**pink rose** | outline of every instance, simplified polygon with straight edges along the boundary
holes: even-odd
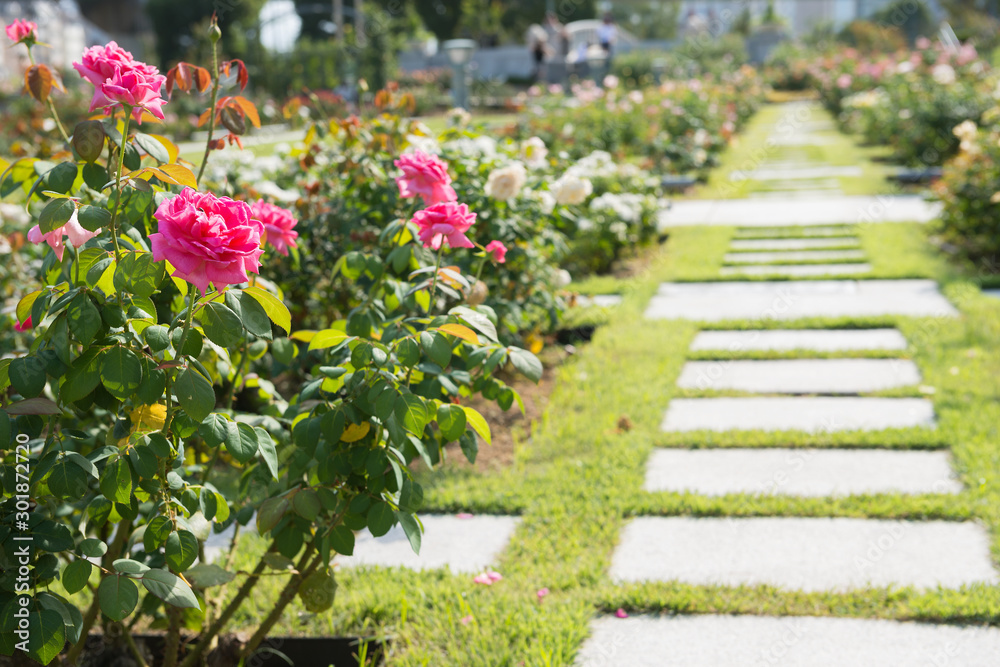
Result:
[[[9,39],[17,43],[37,41],[37,24],[33,22],[27,21],[21,19],[17,19],[6,27],[6,33]]]
[[[293,230],[298,221],[294,217],[291,212],[260,199],[259,201],[252,205],[253,217],[263,224],[266,234],[266,241],[272,245],[279,254],[288,256],[288,248],[298,248],[295,240],[299,233]]]
[[[90,110],[112,107],[118,104],[128,104],[134,107],[133,117],[141,123],[141,111],[145,108],[158,118],[163,119],[161,107],[164,102],[160,97],[160,88],[166,83],[166,77],[155,67],[134,59],[131,53],[118,46],[113,40],[103,47],[97,46],[85,50],[80,61],[73,63],[74,68],[96,88]]]
[[[154,261],[168,261],[174,268],[173,276],[190,282],[203,292],[208,292],[210,282],[218,289],[249,281],[248,272],[259,273],[259,259],[263,251],[260,246],[264,225],[254,218],[250,207],[247,203],[186,188],[177,196],[162,202],[154,214],[159,224],[157,233],[149,235]]]
[[[39,224],[32,227],[27,234],[28,241],[38,244],[44,242],[51,247],[60,261],[64,258],[64,236],[68,237],[71,245],[77,249],[97,234],[86,230],[79,224],[76,210],[71,217],[64,225],[45,234],[41,232]]]
[[[615,616],[620,619],[628,618],[628,613],[622,608],[618,608],[615,613]]]
[[[470,212],[467,205],[453,202],[443,202],[431,206],[416,213],[411,221],[419,228],[418,236],[426,248],[440,249],[445,238],[451,248],[461,247],[472,248],[476,246],[465,236],[465,232],[473,225],[476,219],[476,214]]]
[[[546,587],[538,590],[536,593],[537,598],[540,603],[543,599],[550,594],[550,590]]]
[[[394,161],[395,165],[403,171],[403,175],[396,178],[401,198],[423,197],[426,206],[430,206],[438,203],[455,201],[458,197],[450,184],[451,180],[445,163],[435,156],[418,151],[411,154],[404,154]]]
[[[485,253],[492,254],[494,261],[500,264],[505,263],[505,256],[508,250],[502,242],[495,240],[485,246]]]
[[[23,322],[15,322],[14,328],[16,332],[21,332],[30,331],[33,327],[32,318],[29,314],[29,317]]]

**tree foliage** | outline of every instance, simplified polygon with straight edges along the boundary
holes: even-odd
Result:
[[[156,52],[161,66],[165,69],[185,57],[207,38],[206,34],[208,22],[214,12],[218,15],[218,22],[223,34],[222,43],[223,52],[229,55],[239,57],[245,56],[248,49],[247,36],[248,29],[256,23],[259,12],[266,0],[221,0],[217,2],[206,2],[202,0],[149,0],[146,9],[152,22],[156,43]]]

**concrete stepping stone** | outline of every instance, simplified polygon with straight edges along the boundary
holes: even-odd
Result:
[[[919,384],[920,372],[912,361],[897,359],[784,359],[780,360],[736,360],[692,361],[685,363],[676,385],[683,389],[712,390],[732,390],[762,393],[803,394],[851,394],[878,391]]]
[[[453,572],[476,573],[494,564],[512,536],[519,522],[520,517],[489,515],[456,515],[420,515],[425,529],[419,556],[413,552],[401,526],[397,525],[384,536],[376,538],[366,531],[357,534],[354,555],[349,557],[339,557],[335,560],[343,566],[371,566],[402,567],[417,570],[448,568]]]
[[[909,398],[831,397],[725,397],[721,398],[672,399],[661,426],[667,432],[749,430],[825,432],[935,426],[933,404],[925,399]]]
[[[841,249],[850,247],[855,248],[860,246],[859,240],[855,237],[846,237],[842,239],[758,239],[746,240],[733,240],[730,244],[730,250],[753,251],[796,251]]]
[[[806,317],[874,316],[893,315],[916,316],[955,316],[958,312],[940,293],[935,282],[930,280],[830,280],[788,281],[681,283],[663,283],[646,310],[646,317],[656,319],[689,319],[705,321],[718,321],[734,319],[767,319],[784,320]]]
[[[596,295],[578,295],[576,298],[576,307],[602,307],[607,308],[619,305],[623,299],[622,295],[614,294],[600,294]]]
[[[693,340],[690,349],[694,351],[707,351],[716,350],[733,352],[750,351],[780,351],[807,350],[824,352],[862,350],[906,350],[907,344],[902,334],[896,329],[841,329],[819,330],[782,330],[717,331],[701,331]]]
[[[771,240],[790,237],[796,238],[805,237],[827,238],[846,237],[854,237],[856,233],[855,226],[839,225],[837,226],[821,226],[809,227],[793,226],[771,227],[741,227],[736,229],[735,239],[764,239]]]
[[[699,225],[728,225],[772,227],[779,226],[827,226],[840,223],[931,222],[941,213],[941,202],[928,202],[921,195],[827,196],[797,199],[793,201],[744,199],[700,200],[675,201],[671,208],[661,212],[659,222],[660,227]]]
[[[758,168],[749,172],[735,171],[730,174],[730,181],[756,180],[760,181],[771,180],[808,180],[815,179],[849,177],[854,178],[862,176],[864,172],[860,166],[799,166],[798,167],[772,168]]]
[[[962,486],[953,476],[948,452],[844,449],[788,449],[770,448],[726,449],[659,449],[654,451],[648,463],[644,487],[646,491],[687,492],[710,496],[733,494],[756,494],[807,497],[818,497],[889,493],[914,494],[954,494],[962,491]]]
[[[796,262],[848,260],[863,260],[866,256],[862,250],[812,250],[790,251],[778,250],[780,251],[760,251],[727,253],[724,257],[725,262],[731,264],[745,263],[754,264],[766,264],[777,263],[790,264]]]
[[[836,188],[813,188],[798,190],[767,190],[750,192],[747,197],[751,199],[777,201],[804,200],[809,200],[821,197],[842,194],[842,190],[838,187]]]
[[[840,263],[838,264],[808,264],[804,265],[784,264],[769,264],[734,266],[728,266],[720,268],[720,275],[727,276],[762,276],[785,277],[832,276],[857,275],[871,272],[871,266],[866,263]]]
[[[844,591],[866,587],[912,586],[918,588],[955,588],[972,584],[995,584],[999,580],[991,562],[989,533],[977,523],[938,521],[921,522],[843,518],[764,517],[756,518],[637,517],[628,522],[613,557],[609,575],[618,582],[673,581],[699,585],[770,585],[796,591]]]
[[[785,667],[879,667],[902,666],[996,667],[1000,650],[1000,629],[993,627],[962,626],[859,618],[739,616],[706,614],[691,616],[632,616],[624,619],[601,617],[592,622],[590,636],[582,647],[575,664],[579,667],[762,667],[770,665]]]

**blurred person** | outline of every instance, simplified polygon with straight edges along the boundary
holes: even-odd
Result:
[[[606,12],[601,23],[597,30],[597,37],[600,45],[605,54],[607,66],[610,66],[613,48],[617,40],[617,27],[610,12]]]

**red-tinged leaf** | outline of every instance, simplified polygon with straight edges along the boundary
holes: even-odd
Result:
[[[243,147],[242,142],[239,136],[232,134],[230,134],[226,137],[229,141],[230,145],[235,143],[242,151]]]
[[[232,98],[234,103],[245,113],[255,127],[260,128],[261,124],[259,115],[255,105],[247,99],[241,96],[236,96]]]
[[[248,70],[243,61],[238,59],[233,60],[222,63],[220,67],[224,76],[229,76],[232,68],[237,69],[237,79],[241,92],[245,89],[248,84]]]
[[[201,127],[205,125],[208,121],[210,117],[211,110],[207,110],[201,114],[199,118],[197,123],[197,127]]]
[[[181,62],[167,72],[166,88],[168,99],[172,96],[172,91],[175,84],[179,90],[186,91],[190,89],[191,85],[191,72],[186,63]]]
[[[165,361],[157,366],[157,370],[163,370],[165,369],[179,367],[183,365],[183,363],[178,361]]]
[[[25,73],[25,86],[29,93],[38,101],[44,103],[48,100],[54,82],[54,78],[50,69],[46,64],[37,64],[28,68]]]
[[[211,73],[206,68],[200,67],[196,67],[195,71],[196,85],[200,93],[206,92],[212,86],[212,80]]]

